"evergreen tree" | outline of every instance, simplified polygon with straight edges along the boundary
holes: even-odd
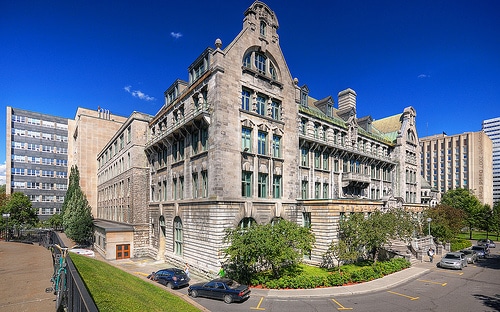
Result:
[[[91,212],[91,208],[87,200],[85,195],[81,189],[79,183],[79,174],[77,166],[73,166],[71,169],[70,180],[63,207],[63,224],[67,237],[79,244],[86,245],[92,243],[93,231],[93,218]]]

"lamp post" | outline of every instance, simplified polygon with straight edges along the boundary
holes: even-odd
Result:
[[[4,213],[3,212],[2,217],[7,219],[6,228],[6,241],[9,241],[9,233],[8,222],[10,217],[10,213]]]
[[[430,224],[432,220],[431,218],[427,218],[428,226],[428,235],[430,236],[431,235],[430,228]]]

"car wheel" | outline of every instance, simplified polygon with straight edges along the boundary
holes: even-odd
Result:
[[[171,283],[166,283],[166,285],[165,286],[171,289],[174,289],[175,288],[173,284]]]
[[[198,292],[196,290],[192,290],[190,294],[192,296],[190,297],[196,298],[198,296]]]
[[[230,304],[232,301],[232,297],[229,295],[225,295],[224,297],[224,301],[226,304]]]

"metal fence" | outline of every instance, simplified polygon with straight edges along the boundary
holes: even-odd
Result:
[[[73,263],[70,257],[66,257],[67,272],[66,276],[67,280],[66,282],[67,292],[67,312],[97,312],[98,309],[88,291]],[[62,247],[66,247],[56,231],[40,231],[36,236],[40,245],[46,247],[52,244],[57,244]]]

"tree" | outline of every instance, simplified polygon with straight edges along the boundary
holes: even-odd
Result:
[[[27,226],[34,226],[38,221],[37,210],[34,208],[32,208],[32,204],[27,196],[20,192],[13,192],[7,201],[1,213],[10,213],[9,224],[18,226],[22,225]]]
[[[340,239],[337,241],[332,241],[331,245],[323,257],[323,261],[322,266],[325,267],[330,268],[335,266],[334,262],[331,260],[335,259],[338,265],[339,271],[340,273],[340,268],[342,263],[347,263],[356,261],[359,256],[359,251],[350,247],[344,240]]]
[[[463,210],[465,213],[465,221],[469,227],[469,231],[470,235],[469,239],[472,239],[472,231],[474,227],[478,224],[478,220],[482,204],[480,202],[471,190],[460,188],[456,188],[458,189],[450,190],[443,194],[441,201],[441,204],[446,205]]]
[[[223,240],[230,245],[224,249],[224,253],[228,256],[229,274],[242,282],[249,282],[252,274],[261,270],[270,270],[275,278],[279,278],[284,269],[296,267],[301,261],[304,254],[310,251],[315,240],[314,236],[309,228],[302,227],[292,222],[284,220],[280,220],[279,222],[262,225],[255,224],[245,229],[227,229]]]
[[[498,201],[494,203],[492,213],[492,220],[493,232],[496,233],[496,240],[498,241],[500,234],[500,201]]]
[[[371,255],[375,264],[378,259],[379,252],[382,247],[390,243],[391,240],[398,239],[408,241],[414,231],[415,225],[409,213],[401,208],[395,208],[383,213],[379,210],[372,213],[366,218],[360,213],[351,215],[346,219],[341,221],[339,225],[341,238],[349,246],[349,250],[367,250]]]
[[[93,218],[91,212],[91,208],[87,200],[85,195],[81,189],[79,183],[79,174],[77,166],[73,166],[71,169],[70,180],[70,185],[66,194],[65,200],[63,204],[63,220],[62,220],[66,235],[78,244],[86,245],[92,243],[93,231]]]
[[[431,218],[432,220],[431,234],[435,237],[440,241],[445,242],[449,242],[459,234],[464,224],[466,216],[463,210],[446,205],[440,204],[433,208],[427,209],[425,212],[425,218]]]

